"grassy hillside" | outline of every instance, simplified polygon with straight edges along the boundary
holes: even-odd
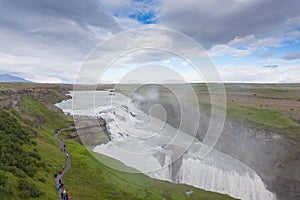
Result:
[[[0,193],[1,199],[29,199],[33,198],[40,199],[56,199],[54,179],[53,175],[61,166],[65,158],[60,152],[56,141],[53,135],[56,130],[70,125],[71,121],[61,113],[55,112],[55,108],[42,102],[43,98],[53,102],[53,98],[57,101],[61,101],[61,96],[53,90],[49,90],[33,91],[11,87],[2,89],[1,99],[0,120],[1,131],[0,134],[1,149],[0,180]],[[24,84],[15,84],[19,86]]]
[[[1,117],[1,158],[0,173],[3,180],[1,186],[3,188],[1,191],[1,197],[5,199],[18,199],[23,198],[25,199],[33,197],[48,199],[55,199],[53,191],[55,187],[53,178],[54,170],[59,168],[63,162],[64,157],[60,152],[54,139],[52,134],[55,129],[69,125],[67,121],[62,119],[58,120],[56,116],[41,103],[30,98],[22,98],[20,109],[23,111],[18,112],[12,108],[8,110],[0,109]],[[34,127],[40,119],[45,123],[38,127]],[[27,114],[23,109],[30,109]],[[39,112],[43,112],[42,116]]]
[[[62,96],[67,90],[58,86],[46,85],[44,89],[42,85],[10,84],[6,84],[1,90],[0,101],[1,101],[0,116],[0,141],[1,147],[0,162],[0,199],[57,199],[53,174],[61,167],[65,160],[64,154],[62,154],[54,137],[55,130],[67,127],[73,123],[72,119],[64,115],[64,114],[52,105],[66,97]],[[98,161],[81,145],[71,140],[66,140],[67,148],[71,155],[72,166],[65,176],[64,181],[67,188],[72,199],[186,199],[232,199],[231,197],[206,191],[185,185],[178,185],[163,181],[152,179],[142,174],[128,174],[114,170],[104,165]],[[190,197],[186,196],[185,192],[193,189],[194,193]]]

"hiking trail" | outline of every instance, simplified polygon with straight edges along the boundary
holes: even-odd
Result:
[[[57,177],[55,179],[55,184],[57,185],[59,184],[59,180],[60,178],[62,183],[63,181],[63,175],[68,171],[71,166],[71,163],[70,154],[67,152],[65,143],[59,138],[59,134],[64,131],[68,129],[69,128],[62,128],[64,129],[60,129],[55,132],[55,138],[58,142],[60,147],[60,149],[66,156],[66,161],[64,170],[63,170],[62,174],[58,173],[57,172]],[[61,195],[61,188],[57,193],[59,197],[60,200],[62,200]]]

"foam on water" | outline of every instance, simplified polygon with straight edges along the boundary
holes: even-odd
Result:
[[[114,158],[122,162],[126,165],[137,169],[154,178],[192,185],[196,187],[211,191],[227,194],[233,197],[249,200],[260,199],[269,200],[276,199],[275,195],[267,190],[261,179],[256,172],[244,164],[230,156],[215,150],[210,153],[204,158],[201,159],[198,151],[203,145],[199,140],[192,138],[189,135],[179,131],[155,118],[150,118],[146,114],[135,109],[131,110],[124,103],[129,101],[125,96],[115,93],[114,98],[118,99],[118,103],[111,105],[110,97],[106,91],[99,91],[95,93],[95,99],[96,106],[92,105],[89,99],[82,99],[82,106],[77,106],[76,110],[72,110],[72,100],[65,101],[56,105],[65,111],[72,114],[88,116],[98,115],[104,118],[107,122],[108,129],[111,134],[111,141],[106,144],[102,144],[95,147],[94,151]],[[174,148],[163,148],[174,138],[176,134],[176,139],[172,141],[171,147],[183,148],[187,146],[186,142],[194,141],[190,147],[186,150],[180,161],[180,166],[177,168],[170,164],[174,155],[176,154]],[[129,117],[130,112],[135,113]],[[160,127],[159,131],[156,127]]]

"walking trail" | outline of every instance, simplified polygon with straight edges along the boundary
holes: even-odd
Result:
[[[57,172],[57,176],[55,180],[56,185],[60,184],[59,183],[59,178],[63,184],[63,175],[68,171],[71,166],[71,162],[69,153],[67,152],[65,143],[59,138],[59,134],[68,128],[63,128],[65,129],[61,129],[57,131],[56,130],[55,137],[59,144],[60,148],[62,151],[66,156],[66,161],[64,170],[62,174],[58,173]],[[57,192],[60,200],[62,200],[61,196],[60,193],[61,195],[61,190],[65,189],[63,188],[62,188],[58,191]]]

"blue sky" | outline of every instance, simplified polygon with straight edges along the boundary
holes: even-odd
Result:
[[[300,14],[298,10],[300,6],[300,0],[213,0],[209,1],[187,0],[143,0],[89,0],[85,1],[75,0],[56,1],[48,0],[41,1],[5,0],[0,0],[0,73],[7,73],[25,78],[32,81],[45,82],[74,83],[83,63],[87,56],[98,44],[127,30],[144,27],[163,27],[180,32],[193,39],[206,49],[208,54],[218,70],[223,82],[300,82]],[[160,63],[171,67],[190,81],[200,81],[199,77],[192,71],[192,67],[185,64],[183,60],[176,59],[171,56],[159,56],[154,52],[149,53],[144,52],[119,62],[115,69],[106,74],[106,82],[116,81],[124,76],[124,72],[137,66],[149,63]],[[183,50],[190,48],[183,43],[179,48]],[[172,42],[173,38],[165,36],[161,37]],[[156,42],[160,42],[156,37],[152,39]],[[130,42],[125,39],[123,43]]]

